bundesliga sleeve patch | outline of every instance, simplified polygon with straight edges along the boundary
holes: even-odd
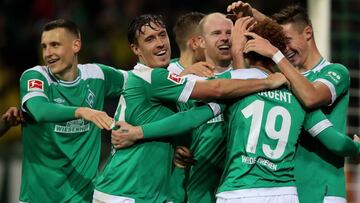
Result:
[[[173,73],[169,73],[168,77],[166,78],[169,80],[177,84],[183,84],[185,80],[185,79],[180,76],[177,75]]]
[[[36,79],[30,79],[32,80],[28,80],[28,91],[44,91],[44,86],[43,81]]]

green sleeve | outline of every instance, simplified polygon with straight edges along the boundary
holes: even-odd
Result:
[[[177,113],[173,115],[155,122],[149,123],[141,126],[144,134],[144,138],[156,138],[168,136],[174,136],[182,134],[195,128],[199,126],[214,117],[213,110],[207,105],[202,105],[204,106],[195,107],[187,111]]]
[[[324,130],[315,137],[327,148],[335,154],[339,156],[356,156],[360,154],[360,144],[351,140],[349,137],[341,133],[334,128],[333,127],[329,127]]]
[[[70,120],[75,119],[75,112],[77,108],[77,107],[66,106],[64,105],[49,102],[46,98],[42,97],[35,97],[26,101],[25,105],[27,112],[28,113],[34,118],[36,122],[62,122]]]
[[[127,72],[122,70],[116,69],[112,67],[101,64],[97,64],[102,70],[104,74],[105,82],[105,96],[108,97],[119,97],[123,91],[125,85],[127,80],[128,74]]]

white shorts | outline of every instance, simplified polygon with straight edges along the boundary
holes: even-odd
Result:
[[[346,199],[342,197],[330,196],[325,196],[324,199],[324,203],[346,203],[347,201]]]
[[[117,196],[108,194],[95,190],[94,191],[93,198],[93,202],[91,203],[135,203],[135,200],[131,198],[127,197]]]
[[[223,192],[216,195],[217,197],[216,203],[261,203],[265,202],[270,203],[299,203],[297,193],[295,187],[278,187],[274,188],[268,188],[244,189],[240,190]]]

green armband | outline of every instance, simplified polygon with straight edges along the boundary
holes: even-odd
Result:
[[[175,136],[180,134],[184,134],[184,133],[197,127],[214,117],[213,109],[206,105],[202,105],[204,106],[195,107],[187,111],[177,113],[168,117],[155,122],[145,124],[141,126],[144,134],[144,138],[157,138],[169,136]]]
[[[61,122],[68,121],[74,119],[75,119],[75,112],[77,108],[78,107],[67,106],[59,104],[49,102],[48,100],[43,97],[35,97],[30,99],[25,103],[28,113],[38,122]]]

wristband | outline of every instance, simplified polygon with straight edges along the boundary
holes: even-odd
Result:
[[[285,57],[279,49],[272,57],[272,60],[277,64]]]

